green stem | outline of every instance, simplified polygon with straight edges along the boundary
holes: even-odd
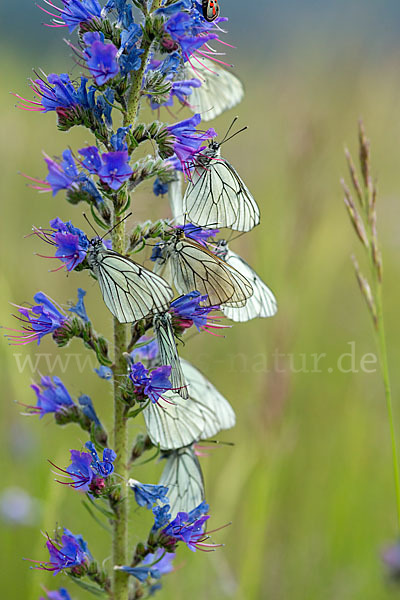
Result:
[[[128,506],[125,482],[128,478],[128,445],[126,407],[121,400],[119,387],[122,379],[126,372],[126,362],[123,356],[127,343],[126,326],[114,318],[114,367],[113,376],[114,398],[114,449],[117,455],[115,463],[115,471],[121,476],[122,482],[120,499],[116,508],[116,518],[113,523],[113,565],[125,565],[127,558]],[[128,600],[128,575],[121,571],[113,571],[113,600]],[[125,248],[125,222],[119,222],[112,233],[113,249],[123,255]],[[119,218],[114,215],[114,224],[118,223]]]
[[[128,479],[129,473],[128,439],[127,430],[127,412],[125,406],[121,400],[119,387],[122,378],[126,372],[126,362],[123,355],[127,347],[127,327],[114,318],[114,374],[113,378],[114,394],[114,449],[117,455],[115,463],[115,471],[122,477],[121,494],[120,499],[116,507],[116,517],[113,528],[113,566],[127,565],[128,539],[128,507],[127,490],[124,482]],[[127,100],[127,111],[124,118],[124,126],[130,125],[134,126],[136,121],[139,109],[142,83],[144,72],[151,46],[151,41],[147,39],[142,44],[144,52],[141,58],[141,66],[134,76]],[[128,575],[121,571],[113,570],[113,589],[112,596],[113,600],[128,600]],[[115,227],[112,233],[113,249],[121,254],[125,254],[125,221],[121,221],[119,217],[114,214],[113,226]],[[159,0],[153,0],[152,10],[159,5]]]
[[[379,279],[375,268],[374,274],[375,299],[377,315],[377,325],[376,329],[377,339],[380,357],[380,364],[383,381],[388,414],[391,440],[393,465],[395,486],[398,526],[400,531],[400,487],[399,464],[399,458],[396,437],[396,433],[393,414],[393,408],[388,359],[384,321],[382,291],[382,283]]]

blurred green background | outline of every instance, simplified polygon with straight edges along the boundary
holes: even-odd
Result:
[[[238,414],[237,428],[219,437],[236,445],[216,447],[202,462],[214,527],[233,521],[231,526],[214,537],[227,545],[211,555],[180,550],[177,572],[164,579],[162,599],[309,600],[382,600],[399,596],[400,590],[388,581],[380,561],[380,551],[397,537],[390,443],[380,375],[360,369],[362,356],[375,352],[369,318],[352,272],[349,255],[360,250],[345,214],[339,180],[346,172],[343,151],[345,143],[356,153],[357,120],[362,114],[372,143],[374,172],[379,180],[379,225],[385,264],[385,307],[397,427],[400,434],[399,311],[400,80],[399,9],[395,2],[343,2],[231,2],[230,40],[239,47],[232,57],[248,94],[237,112],[249,131],[226,146],[225,153],[239,171],[262,207],[262,226],[231,244],[250,262],[277,293],[280,311],[274,319],[234,326],[222,340],[202,334],[186,345],[182,353],[203,370],[230,401]],[[24,237],[33,225],[44,226],[57,215],[82,226],[82,208],[65,205],[61,192],[56,198],[30,190],[18,171],[42,178],[46,174],[41,151],[57,156],[68,145],[76,149],[91,139],[84,129],[66,135],[56,131],[54,115],[29,114],[15,108],[11,90],[30,97],[26,82],[32,66],[59,73],[72,65],[60,31],[41,28],[42,14],[27,0],[2,6],[1,65],[1,243],[0,320],[3,326],[14,327],[10,302],[28,302],[39,289],[61,302],[75,298],[77,286],[87,289],[87,307],[96,328],[110,335],[110,317],[102,303],[98,289],[86,274],[48,273],[54,264],[33,255],[44,250],[36,239]],[[22,558],[46,559],[43,531],[52,531],[57,523],[85,536],[93,553],[107,564],[108,538],[86,515],[78,493],[55,483],[47,459],[66,467],[69,448],[80,448],[86,436],[74,426],[61,430],[49,419],[23,417],[18,403],[33,404],[34,395],[29,386],[38,376],[23,361],[40,353],[38,371],[60,375],[73,395],[91,394],[104,424],[111,425],[111,398],[109,384],[98,379],[89,365],[82,375],[72,366],[64,372],[48,340],[37,347],[12,348],[3,340],[0,347],[2,403],[0,522],[2,547],[2,596],[7,599],[37,600],[42,582],[51,590],[66,582],[75,600],[87,597],[63,578],[32,571]],[[168,215],[167,199],[154,199],[150,185],[141,187],[133,206],[136,220]],[[7,497],[15,498],[14,487],[33,498],[31,517],[24,525],[7,520]],[[148,526],[148,515],[133,511],[130,538],[133,548]],[[157,480],[162,465],[138,467],[131,474],[146,483]],[[220,117],[214,126],[223,133],[236,111]],[[60,351],[59,356],[84,352],[79,343]],[[317,373],[313,367],[315,354],[324,354]],[[144,428],[140,421],[132,427],[132,437]],[[348,357],[339,359],[353,347],[356,364]]]

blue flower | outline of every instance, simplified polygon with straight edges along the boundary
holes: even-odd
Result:
[[[34,391],[37,397],[37,403],[35,407],[32,406],[28,408],[31,413],[39,414],[41,419],[45,414],[52,413],[57,413],[75,405],[70,395],[62,381],[56,376],[54,376],[52,381],[50,376],[42,376],[40,384],[34,384],[30,386]]]
[[[61,190],[65,189],[67,190],[77,186],[79,175],[72,153],[69,149],[68,149],[63,152],[63,160],[59,163],[55,161],[46,155],[45,156],[45,161],[49,170],[46,180],[51,188],[53,197]]]
[[[208,537],[204,532],[204,526],[209,517],[207,514],[209,506],[203,502],[195,509],[189,513],[179,512],[173,521],[172,521],[161,531],[164,535],[170,538],[169,545],[173,546],[180,541],[184,542],[190,550],[194,552],[203,547],[209,547],[213,548],[218,546],[211,544],[204,544]]]
[[[162,398],[162,394],[172,389],[172,385],[169,379],[171,372],[171,366],[166,366],[158,367],[150,372],[144,367],[142,363],[138,362],[131,365],[131,368],[129,376],[135,388],[135,391],[138,397],[142,396],[150,399],[153,403],[157,403]]]
[[[111,144],[115,152],[116,151],[125,151],[129,149],[125,140],[128,132],[131,128],[131,126],[126,127],[122,127],[118,128],[117,133],[113,134],[110,139]]]
[[[71,600],[71,598],[68,592],[65,588],[60,588],[59,590],[55,591],[51,591],[45,590],[46,594],[47,600]],[[43,596],[40,600],[46,600]]]
[[[159,571],[155,568],[145,567],[137,566],[139,567],[122,566],[113,567],[117,570],[125,572],[134,577],[143,583],[150,577],[157,579],[160,577]]]
[[[92,85],[86,88],[88,78],[80,77],[80,84],[77,88],[71,81],[68,74],[61,74],[53,74],[32,80],[30,86],[37,98],[33,100],[25,99],[17,94],[13,95],[18,98],[20,109],[36,112],[43,112],[56,111],[60,123],[68,123],[68,120],[74,121],[75,119],[82,120],[81,110],[91,111],[92,115],[101,123],[105,122],[110,128],[112,124],[111,115],[112,107],[109,103],[113,104],[114,94],[113,89],[107,88],[103,94],[97,93],[97,88]]]
[[[173,567],[172,563],[175,558],[175,553],[166,552],[162,548],[158,548],[154,554],[148,554],[142,561],[141,565],[151,565],[156,568],[160,575],[165,575],[170,573],[173,571]]]
[[[200,49],[205,44],[214,39],[218,39],[218,34],[209,32],[213,28],[213,24],[208,22],[202,17],[198,11],[192,11],[191,13],[185,12],[175,12],[164,25],[165,32],[171,37],[174,42],[180,46],[185,61],[190,59],[191,54]]]
[[[142,336],[138,341],[137,345],[134,350],[130,354],[130,356],[134,361],[138,359],[151,361],[158,357],[159,349],[157,339],[146,336]]]
[[[167,504],[162,507],[157,505],[152,508],[152,511],[155,518],[154,524],[151,531],[155,532],[164,527],[170,522],[171,518],[170,510],[170,506]]]
[[[400,574],[400,543],[397,543],[388,547],[383,551],[382,556],[383,561],[386,566],[391,577],[398,578]]]
[[[98,148],[95,146],[90,146],[79,149],[79,154],[83,156],[83,161],[82,159],[81,164],[90,174],[97,174],[102,165],[102,160]]]
[[[60,109],[66,109],[78,106],[80,103],[80,99],[76,90],[70,79],[69,75],[65,73],[57,74],[52,73],[47,76],[47,81],[39,78],[31,82],[31,86],[34,92],[39,98],[40,102],[24,100],[30,105],[23,107],[32,110],[44,112],[54,111]],[[86,79],[82,77],[81,82],[86,82]]]
[[[209,129],[203,133],[197,132],[196,127],[201,123],[201,116],[196,113],[193,117],[169,126],[167,128],[171,134],[175,138],[174,143],[174,150],[182,165],[186,169],[191,162],[193,162],[194,157],[206,147],[201,143],[215,137],[216,133],[214,129]]]
[[[184,10],[190,10],[192,6],[192,0],[180,0],[175,3],[165,7],[163,6],[155,11],[155,15],[170,16]]]
[[[63,157],[61,161],[53,160],[45,154],[45,160],[49,171],[45,181],[27,177],[40,185],[31,186],[41,191],[52,191],[53,197],[61,190],[69,190],[85,192],[92,197],[94,202],[98,205],[102,204],[104,201],[92,179],[84,173],[79,171],[73,157],[72,152],[68,149],[63,152]]]
[[[89,241],[85,233],[81,230],[73,226],[71,222],[64,223],[61,219],[57,218],[50,221],[51,229],[34,229],[34,234],[50,245],[56,247],[55,257],[61,260],[65,265],[67,270],[71,271],[77,267],[86,257]],[[53,258],[47,256],[39,255],[45,258]]]
[[[128,165],[129,159],[128,151],[120,151],[118,152],[110,152],[102,155],[103,165],[99,171],[98,175],[103,182],[108,184],[111,189],[118,190],[124,182],[129,179],[133,172],[132,168]]]
[[[133,479],[128,479],[128,486],[131,488],[135,495],[135,500],[140,507],[145,507],[150,510],[155,503],[159,501],[167,505],[169,501],[167,496],[168,492],[168,488],[161,485],[143,484]]]
[[[119,71],[119,66],[117,60],[117,56],[118,50],[114,44],[110,43],[104,43],[104,37],[97,32],[88,32],[83,35],[83,39],[86,46],[84,54],[87,65],[97,85],[102,86],[108,81],[118,75]]]
[[[82,166],[87,169],[90,173],[98,175],[101,181],[112,189],[117,190],[129,179],[133,172],[132,168],[129,165],[129,156],[126,150],[100,154],[97,148],[93,146],[80,149],[79,152],[84,158],[82,162]]]
[[[63,20],[68,27],[71,34],[81,23],[89,22],[95,18],[101,18],[101,6],[97,0],[63,0],[64,8],[61,14]]]
[[[98,375],[101,378],[107,380],[111,380],[112,378],[113,373],[111,368],[103,365],[102,365],[97,369],[96,367],[94,370]]]
[[[101,477],[106,478],[113,473],[114,469],[113,462],[115,461],[117,454],[111,449],[105,448],[103,452],[103,459],[104,460],[100,461],[95,447],[93,443],[89,441],[85,445],[89,451],[92,457],[92,462],[91,467],[95,473]]]
[[[25,344],[33,341],[37,341],[38,345],[44,336],[54,332],[63,327],[68,320],[67,315],[62,311],[61,307],[58,306],[42,292],[35,293],[34,300],[38,304],[26,307],[15,305],[22,316],[15,317],[24,324],[23,330],[11,330],[19,334],[17,335],[6,335],[12,344]]]
[[[64,533],[61,538],[60,542],[49,537],[46,545],[49,552],[49,561],[41,564],[39,568],[45,570],[54,572],[55,575],[66,569],[70,569],[74,567],[86,565],[91,558],[87,545],[81,536],[75,536],[65,528]]]
[[[93,460],[91,454],[84,452],[80,452],[76,450],[70,450],[71,460],[71,465],[67,467],[66,471],[70,476],[72,480],[71,486],[84,492],[89,491],[89,486],[95,476],[95,474],[91,468],[91,465]]]
[[[209,318],[210,312],[220,308],[219,306],[202,306],[199,304],[207,299],[207,295],[202,296],[198,291],[193,291],[175,300],[171,303],[171,312],[174,317],[174,321],[180,328],[185,329],[189,328],[194,324],[198,331],[223,328],[223,325],[219,325],[216,321],[217,317]]]
[[[102,425],[98,417],[94,408],[93,403],[90,397],[86,395],[82,395],[78,398],[78,402],[82,409],[83,414],[90,420],[98,427],[102,428]]]
[[[112,464],[116,457],[116,455],[113,450],[106,448],[103,452],[103,462],[99,461],[97,453],[92,443],[88,442],[86,445],[90,452],[80,452],[76,450],[70,450],[71,459],[71,463],[66,470],[62,469],[51,463],[62,475],[71,479],[73,483],[65,482],[59,482],[70,486],[83,492],[90,492],[98,497],[105,488],[105,479],[112,474],[114,468]]]
[[[84,298],[86,295],[86,291],[81,288],[78,288],[78,299],[77,303],[69,308],[69,311],[74,313],[86,323],[90,322],[89,321],[84,303]]]
[[[161,195],[165,195],[168,191],[169,188],[169,184],[163,182],[158,178],[157,177],[153,185],[153,193],[157,196]]]
[[[91,21],[95,18],[101,18],[101,7],[97,0],[62,0],[63,4],[63,8],[61,9],[51,3],[51,7],[53,11],[57,11],[59,15],[52,13],[47,9],[38,5],[41,10],[53,17],[51,20],[52,22],[51,27],[68,27],[70,34],[82,23],[86,23]]]
[[[210,238],[215,237],[219,233],[219,229],[205,229],[190,223],[186,223],[188,224],[182,226],[178,226],[178,228],[183,230],[186,237],[189,237],[194,240],[199,244],[207,248],[207,243]]]
[[[125,75],[133,71],[137,71],[141,65],[141,56],[144,52],[144,50],[134,47],[126,54],[122,54],[119,59],[119,62],[122,74]]]

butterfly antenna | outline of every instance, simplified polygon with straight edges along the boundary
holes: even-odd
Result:
[[[244,131],[248,129],[248,126],[246,126],[244,127],[233,134],[229,137],[225,138],[224,139],[220,144],[221,145],[224,143],[229,141],[236,136]]]
[[[86,214],[84,212],[83,215],[84,218],[87,222],[96,235],[98,237],[99,237],[99,233],[96,230],[92,224],[89,220]]]
[[[233,120],[228,129],[222,141],[221,142],[222,145],[226,140],[227,139],[229,134],[237,120],[238,120],[238,116],[235,116]]]
[[[240,233],[234,237],[231,237],[229,240],[229,244],[232,240],[233,241],[243,236],[246,232],[242,232]]]
[[[127,219],[132,215],[132,212],[130,212],[120,221],[117,223],[100,238],[102,240],[114,230],[119,224],[123,222]]]

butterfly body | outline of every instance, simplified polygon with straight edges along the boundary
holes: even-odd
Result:
[[[171,366],[170,380],[173,388],[177,394],[186,400],[189,396],[186,383],[176,345],[175,337],[172,325],[171,315],[168,312],[156,314],[153,319],[153,326],[156,337],[158,343],[161,365]]]
[[[100,238],[93,238],[90,243],[87,257],[90,268],[98,280],[105,304],[113,315],[122,323],[133,323],[148,316],[168,309],[174,293],[171,288],[163,278],[115,251],[105,248]]]
[[[170,240],[162,245],[160,252],[161,256],[155,269],[165,271],[166,265],[170,264],[171,272],[171,278],[178,292],[183,295],[195,291],[208,296],[203,305],[208,306],[228,305],[233,306],[243,306],[253,292],[251,284],[238,272],[205,248],[191,239],[186,237],[182,229],[176,229]]]
[[[213,22],[219,15],[220,14],[220,10],[219,5],[217,0],[202,0],[202,7],[203,15],[206,20],[210,22]]]
[[[202,227],[211,226],[221,228],[229,228],[236,231],[247,232],[260,223],[260,211],[252,195],[235,169],[227,160],[221,157],[220,144],[214,141],[206,149],[197,156],[194,163],[190,166],[191,176],[183,200],[183,210],[190,222]]]

